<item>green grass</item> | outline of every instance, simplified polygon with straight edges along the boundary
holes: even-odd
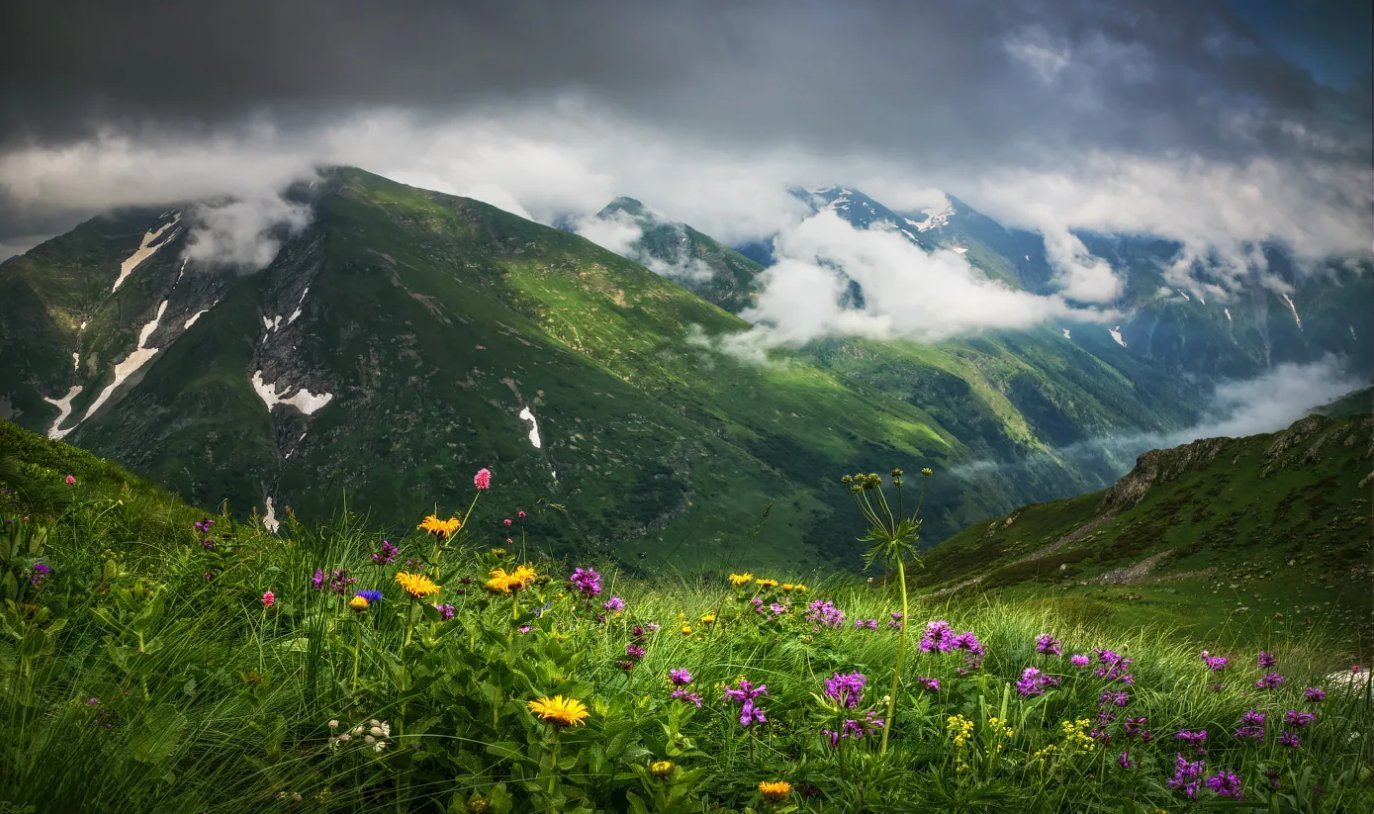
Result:
[[[755,568],[755,577],[807,582],[805,593],[751,583],[735,589],[721,572],[691,576],[664,569],[647,580],[602,565],[603,594],[585,603],[566,582],[572,563],[540,555],[540,541],[524,533],[553,510],[534,506],[506,547],[500,480],[481,496],[462,536],[443,549],[417,533],[399,539],[396,563],[375,564],[381,536],[352,518],[318,527],[289,523],[282,538],[220,516],[208,534],[191,527],[202,514],[110,464],[4,425],[4,516],[0,674],[0,801],[19,811],[367,812],[1155,811],[1190,805],[1182,791],[1169,787],[1181,729],[1208,729],[1207,772],[1239,772],[1249,807],[1270,811],[1359,811],[1374,803],[1370,772],[1374,710],[1369,684],[1325,679],[1361,657],[1319,618],[1307,628],[1224,628],[1216,638],[1178,624],[1191,607],[1152,597],[1153,612],[1124,623],[1109,597],[994,596],[916,599],[911,612],[911,644],[929,619],[975,633],[987,651],[981,665],[969,666],[963,653],[908,653],[885,757],[878,754],[876,733],[832,747],[821,731],[884,705],[900,636],[886,624],[899,604],[894,585],[821,571]],[[578,698],[591,708],[585,724],[559,733],[530,714],[528,701],[556,694]],[[360,613],[345,606],[347,596],[312,588],[312,574],[341,568],[385,598]],[[1096,721],[1106,689],[1129,692],[1129,704],[1103,725],[1113,740],[1070,744],[1062,722]],[[1130,686],[1069,666],[1067,657],[1108,647],[1132,659]],[[768,720],[745,729],[720,689],[742,677],[769,687],[758,701]],[[522,591],[502,596],[482,588],[491,567],[512,568],[524,553],[541,576]],[[862,701],[851,712],[826,701],[825,679],[858,671],[869,677]],[[422,603],[407,600],[393,576],[402,567],[433,573],[442,593]],[[1035,666],[1062,679],[1061,687],[1024,699],[1013,688],[1025,668]],[[1289,708],[1316,711],[1298,750],[1277,744]],[[1255,690],[1258,649],[1274,652],[1287,681],[1275,691]],[[690,670],[703,707],[670,699],[669,669]],[[1232,732],[1249,708],[1271,716],[1263,741],[1239,740]],[[848,615],[835,629],[806,621],[807,604],[830,600]],[[749,546],[781,510],[776,506],[762,526],[738,530],[734,566],[750,568]],[[788,780],[793,792],[774,806],[760,797],[758,782]],[[1047,632],[1064,641],[1062,657],[1035,653],[1035,636]],[[1209,674],[1198,655],[1205,648],[1230,657],[1228,670]],[[1149,743],[1124,735],[1127,717],[1148,717]],[[950,737],[951,716],[969,720],[974,735],[961,747]],[[754,611],[754,596],[788,606],[771,621]],[[633,641],[646,651],[632,671],[618,666]],[[598,604],[612,593],[625,599],[624,613],[606,614]],[[41,587],[30,582],[35,561],[53,569]],[[1325,702],[1305,702],[1305,686],[1326,687]],[[664,759],[674,763],[667,777],[654,777],[647,767]],[[363,742],[375,719],[383,749]],[[1203,786],[1198,806],[1224,804]],[[940,679],[939,692],[926,690],[917,677]],[[854,619],[877,619],[877,630],[855,628]],[[453,604],[449,621],[429,603]]]

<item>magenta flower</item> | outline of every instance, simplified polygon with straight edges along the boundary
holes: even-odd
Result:
[[[1205,767],[1205,761],[1188,761],[1180,754],[1176,754],[1175,773],[1166,783],[1171,788],[1181,788],[1189,798],[1195,798],[1201,784],[1201,776]]]
[[[1323,689],[1315,687],[1309,687],[1304,690],[1304,697],[1310,702],[1320,702],[1326,700],[1326,694]]]
[[[694,678],[688,670],[681,668],[669,670],[669,680],[673,685],[682,686],[692,683]]]
[[[625,607],[624,600],[617,596],[612,596],[602,603],[602,607],[609,612],[616,613],[623,611]]]
[[[394,562],[398,555],[399,549],[388,540],[384,539],[381,543],[379,551],[371,554],[371,558],[374,564],[381,565],[389,564]]]
[[[202,533],[208,533],[214,524],[214,520],[204,517],[200,520],[195,522],[193,525],[198,532]]]
[[[844,624],[846,614],[829,601],[815,600],[809,604],[807,613],[803,619],[814,624],[831,628],[837,628]]]
[[[434,605],[435,609],[439,612],[441,619],[445,621],[452,619],[455,614],[455,606],[449,603],[448,603]]]
[[[677,689],[670,692],[670,699],[692,704],[699,709],[702,705],[702,699],[700,694],[682,689]]]
[[[637,660],[642,660],[646,654],[646,650],[638,644],[631,643],[626,646],[626,655],[631,658]]]
[[[603,592],[599,573],[592,569],[578,567],[573,572],[568,581],[588,600]]]
[[[859,706],[867,679],[863,674],[856,671],[850,674],[835,673],[825,681],[824,694],[837,701],[847,709],[853,709]]]
[[[1254,686],[1259,689],[1276,689],[1286,681],[1285,677],[1280,674],[1271,672],[1254,682]]]
[[[917,683],[921,684],[929,690],[938,692],[940,689],[940,684],[938,678],[918,676],[916,678]]]
[[[76,479],[73,475],[69,474],[65,478],[65,483],[68,485],[76,485]]]
[[[1123,750],[1118,757],[1117,761],[1121,768],[1129,770],[1134,767],[1134,763],[1131,760],[1127,752]]]
[[[1228,658],[1220,656],[1212,656],[1208,651],[1204,650],[1201,654],[1201,658],[1209,670],[1214,671],[1224,670],[1228,665]]]
[[[1267,669],[1276,666],[1276,658],[1273,654],[1266,651],[1260,651],[1257,658],[1257,665],[1261,668]]]
[[[275,595],[273,591],[267,590],[262,594],[261,601],[264,608],[271,608],[275,603]]]
[[[1054,655],[1062,655],[1062,646],[1061,641],[1053,637],[1051,634],[1045,633],[1036,637],[1036,651],[1041,654]]]
[[[1091,663],[1091,659],[1087,655],[1081,654],[1075,654],[1070,657],[1070,664],[1075,667],[1081,668],[1086,667]]]
[[[490,470],[486,468],[482,468],[475,473],[473,481],[475,486],[479,490],[486,490],[490,488],[491,474]]]
[[[1242,780],[1238,774],[1225,770],[1206,777],[1206,785],[1219,796],[1232,798],[1238,800],[1243,799]]]
[[[513,521],[509,518],[505,518],[503,521],[503,525],[507,527],[511,526]]]
[[[1017,691],[1022,697],[1031,697],[1043,695],[1047,688],[1060,685],[1059,679],[1053,676],[1043,674],[1037,667],[1026,667],[1016,685]]]
[[[1281,732],[1278,738],[1278,743],[1282,746],[1289,748],[1300,748],[1301,744],[1301,739],[1297,733],[1285,730]]]
[[[1315,721],[1315,714],[1310,712],[1299,711],[1295,709],[1290,709],[1286,711],[1285,722],[1289,725],[1295,727],[1305,727],[1311,724]]]

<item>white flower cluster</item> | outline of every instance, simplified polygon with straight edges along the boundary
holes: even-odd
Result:
[[[338,720],[331,720],[328,724],[331,733],[330,748],[336,751],[350,743],[356,742],[376,753],[380,753],[387,747],[392,728],[389,722],[373,719],[365,723],[359,724],[344,732],[339,732],[341,724]]]

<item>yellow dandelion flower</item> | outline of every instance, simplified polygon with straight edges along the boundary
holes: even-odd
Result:
[[[461,528],[461,521],[455,516],[450,516],[447,520],[441,519],[435,515],[429,515],[416,527],[441,539],[450,537]]]
[[[758,784],[758,790],[765,800],[771,803],[775,804],[782,801],[791,795],[792,789],[790,784],[786,781],[763,781]]]
[[[369,605],[369,601],[364,597],[355,595],[349,602],[348,605],[352,610],[360,612],[368,609]]]
[[[398,572],[395,579],[410,596],[417,599],[438,594],[442,588],[424,574],[412,574],[404,572]]]
[[[705,625],[710,625],[715,623],[717,618],[715,613],[708,613],[700,616],[700,622]]]
[[[519,565],[511,575],[512,580],[517,580],[521,582],[521,587],[524,587],[538,578],[537,572],[530,565]]]
[[[746,572],[741,574],[731,573],[729,576],[729,580],[731,584],[737,587],[749,584],[753,579],[753,574],[750,572]]]
[[[802,583],[795,583],[793,591],[800,593],[805,593],[809,591],[808,586]]]
[[[682,635],[687,636],[692,635],[693,629],[690,624],[685,623],[681,625],[680,631]]]
[[[761,588],[770,588],[777,587],[779,584],[778,580],[769,578],[760,578],[755,580],[755,584]]]
[[[665,779],[671,776],[675,770],[676,767],[672,760],[659,760],[651,763],[648,768],[650,775],[656,778]]]
[[[543,697],[527,703],[528,709],[543,721],[560,727],[577,725],[582,724],[589,715],[588,709],[584,703],[574,698],[565,698],[559,694],[551,698]]]

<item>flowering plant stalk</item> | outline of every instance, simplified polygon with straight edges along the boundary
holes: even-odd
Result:
[[[879,754],[885,755],[895,712],[907,640],[909,605],[905,566],[906,559],[911,559],[916,566],[921,564],[915,547],[923,523],[919,515],[926,494],[925,481],[934,474],[930,468],[921,469],[922,485],[917,505],[910,515],[905,512],[903,470],[895,467],[891,472],[891,482],[895,490],[896,510],[887,499],[881,477],[875,473],[847,475],[841,481],[848,486],[857,506],[869,527],[867,534],[859,540],[870,544],[863,557],[866,569],[880,560],[890,569],[895,567],[900,591],[903,624],[899,631],[898,648]]]

